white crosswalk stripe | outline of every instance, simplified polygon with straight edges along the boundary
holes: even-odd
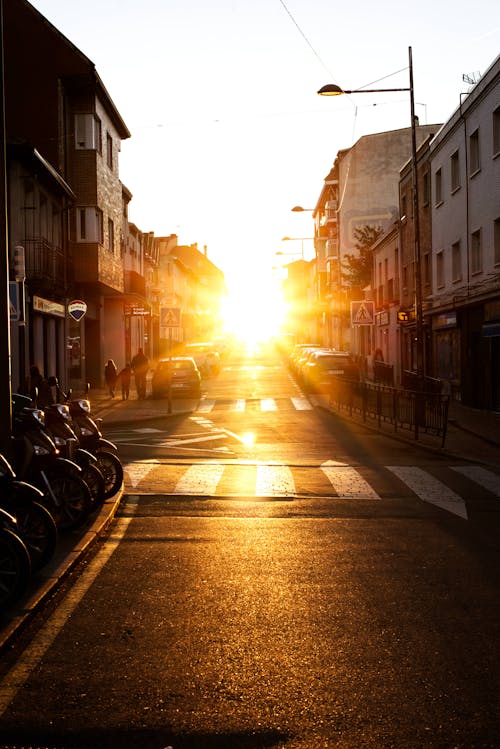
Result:
[[[260,497],[267,496],[294,496],[296,493],[295,488],[295,484],[291,470],[288,466],[278,465],[257,465],[257,475],[255,495]]]
[[[453,470],[463,475],[489,491],[496,496],[500,498],[500,476],[480,466],[473,465],[471,466],[452,466],[452,470]]]
[[[285,410],[291,406],[298,411],[307,411],[315,409],[307,397],[294,397],[277,399],[273,398],[251,399],[236,399],[229,402],[206,398],[201,400],[196,410],[197,413],[211,413],[214,409],[221,410],[226,410],[230,412],[245,412],[249,403],[255,404],[256,402],[262,412]]]
[[[374,490],[359,473],[358,471],[351,466],[333,461],[328,461],[321,466],[321,469],[327,477],[334,488],[338,496],[353,499],[380,499],[379,495]]]
[[[388,470],[392,471],[398,477],[421,499],[451,512],[467,520],[467,510],[464,500],[457,494],[436,478],[419,467],[411,466],[387,466]]]
[[[224,471],[224,466],[219,464],[198,464],[189,467],[181,479],[177,484],[174,491],[175,494],[183,494],[188,495],[197,494],[205,496],[215,495],[218,484]]]

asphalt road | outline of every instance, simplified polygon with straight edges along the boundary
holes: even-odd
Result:
[[[498,477],[464,461],[450,465],[449,461],[300,406],[302,395],[276,359],[234,360],[217,379],[207,382],[206,407],[180,419],[115,429],[126,470],[126,498],[107,538],[98,544],[5,656],[0,668],[0,746],[173,749],[367,747],[486,749],[500,746],[499,724]]]

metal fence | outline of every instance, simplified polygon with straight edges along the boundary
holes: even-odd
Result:
[[[393,424],[395,433],[400,429],[412,431],[417,441],[421,432],[441,437],[441,447],[444,447],[446,437],[449,405],[449,396],[423,389],[411,389],[391,387],[368,382],[346,381],[339,380],[329,395],[329,405],[339,410],[348,410],[351,416],[354,412],[362,415],[363,421],[370,419],[375,420],[380,428],[383,422]]]

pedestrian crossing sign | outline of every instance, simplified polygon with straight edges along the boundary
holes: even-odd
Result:
[[[375,312],[373,301],[368,301],[365,300],[361,301],[351,301],[351,325],[373,325]]]
[[[180,327],[181,321],[181,312],[180,308],[174,307],[161,307],[160,310],[160,327],[169,328],[176,327]]]

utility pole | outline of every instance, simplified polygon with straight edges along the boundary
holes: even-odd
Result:
[[[11,362],[10,329],[9,279],[8,234],[7,185],[6,119],[5,113],[4,43],[3,0],[0,0],[0,167],[0,296],[0,441],[0,451],[9,458],[11,451],[12,417],[11,392]]]

